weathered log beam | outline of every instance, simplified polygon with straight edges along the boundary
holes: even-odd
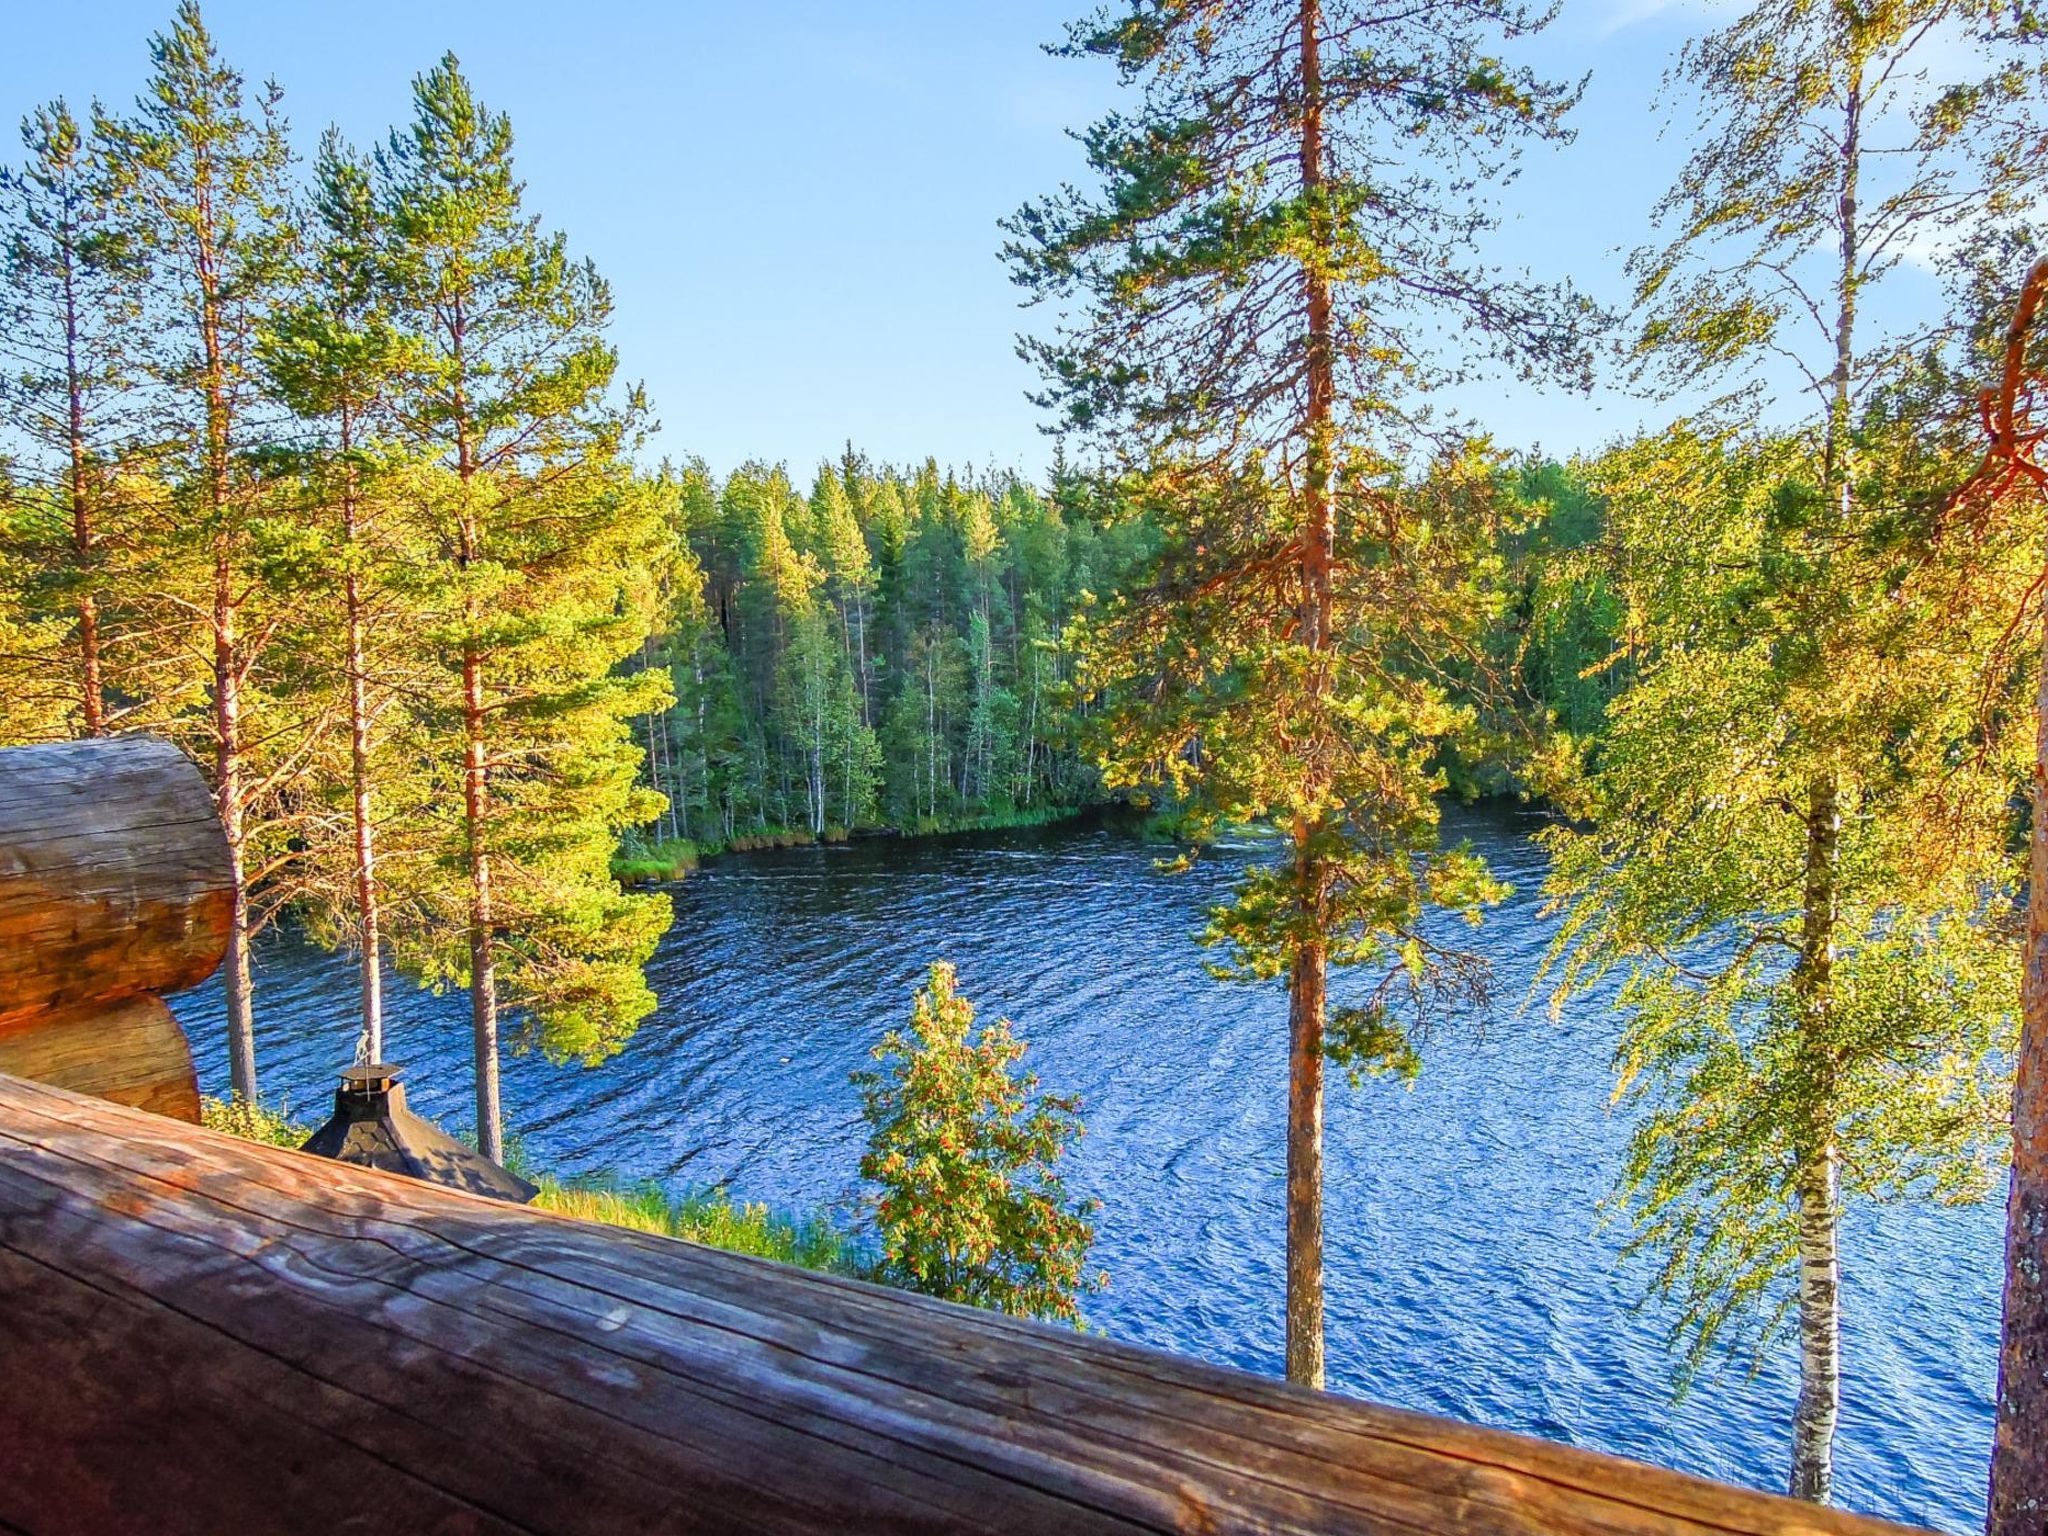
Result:
[[[185,1035],[165,1004],[153,995],[141,994],[114,1002],[89,1004],[71,1011],[0,1022],[0,1072],[197,1123],[201,1109],[196,1074]]]
[[[0,750],[0,1023],[189,986],[211,974],[225,949],[231,908],[226,844],[206,782],[193,762],[166,740],[137,735]]]
[[[1394,1536],[1894,1536],[1902,1529],[1549,1443],[1291,1388],[1275,1381],[694,1246],[570,1221],[397,1177],[255,1146],[42,1086],[0,1078],[0,1529],[56,1536],[74,1532],[256,1533],[334,1529],[487,1532],[1366,1532]]]

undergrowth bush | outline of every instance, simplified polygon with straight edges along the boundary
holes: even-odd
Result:
[[[291,1119],[288,1105],[281,1103],[275,1108],[235,1095],[226,1098],[202,1097],[202,1124],[209,1128],[262,1144],[297,1149],[312,1134],[312,1128]]]

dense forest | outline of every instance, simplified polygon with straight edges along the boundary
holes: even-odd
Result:
[[[1484,918],[1506,889],[1474,853],[1437,835],[1445,795],[1520,794],[1545,806],[1553,1004],[1618,988],[1617,1094],[1634,1133],[1616,1195],[1669,1313],[1681,1380],[1793,1330],[1800,1366],[1787,1487],[1826,1500],[1844,1385],[1841,1254],[1857,1202],[1986,1199],[2006,1176],[2015,1071],[2048,1074],[2048,1043],[2022,1044],[2022,930],[2048,944],[2037,727],[2044,516],[2033,409],[2048,371],[2038,193],[2048,156],[2041,18],[2029,7],[1762,3],[1687,46],[1671,77],[1693,109],[1685,157],[1614,310],[1491,264],[1492,191],[1527,145],[1567,146],[1581,90],[1503,59],[1547,22],[1512,5],[1454,3],[1385,16],[1345,0],[1116,7],[1076,26],[1060,52],[1116,69],[1135,104],[1079,135],[1090,183],[1023,206],[1005,225],[1011,275],[1059,316],[1023,340],[1062,445],[1046,476],[842,458],[808,469],[658,459],[649,401],[620,377],[609,287],[525,206],[508,119],[484,106],[452,55],[416,78],[413,117],[367,151],[331,132],[295,161],[275,88],[250,89],[184,0],[131,112],[39,108],[0,187],[6,469],[0,508],[0,745],[145,728],[177,739],[209,772],[236,875],[225,993],[234,1093],[259,1101],[250,938],[283,918],[360,965],[360,1056],[379,1055],[386,971],[470,994],[481,1149],[500,1157],[499,1038],[591,1064],[619,1051],[657,1004],[644,973],[672,913],[650,882],[705,854],[786,842],[1017,824],[1124,797],[1168,810],[1190,858],[1219,826],[1270,827],[1277,849],[1210,918],[1214,973],[1287,992],[1286,1371],[1324,1384],[1324,1074],[1416,1076],[1431,1038],[1485,995]],[[1563,462],[1505,451],[1442,402],[1478,367],[1566,390],[1624,381],[1665,418]],[[2048,1457],[2022,1455],[2008,1392],[1999,1512],[2048,1479]],[[2024,1199],[2048,1203],[2048,1128],[2020,1148]],[[2022,1222],[2011,1293],[2048,1316]],[[955,1001],[935,969],[926,1024]]]
[[[384,970],[471,991],[483,1145],[500,1147],[497,1066],[501,1011],[522,1045],[593,1063],[618,1050],[655,1004],[641,971],[669,920],[665,896],[621,890],[614,873],[678,872],[696,852],[880,828],[913,831],[1049,817],[1096,798],[1101,781],[1075,750],[1067,626],[1146,554],[1145,524],[1107,515],[1087,480],[877,468],[849,450],[802,494],[781,467],[745,466],[716,484],[703,467],[645,463],[649,402],[618,380],[609,287],[523,207],[508,120],[479,101],[451,56],[415,81],[416,117],[366,153],[327,133],[309,166],[293,161],[276,91],[249,92],[189,3],[152,47],[154,76],[131,116],[46,106],[24,122],[25,162],[4,178],[7,363],[0,739],[15,742],[138,729],[166,731],[209,768],[236,870],[236,923],[225,972],[235,1094],[258,1100],[249,940],[281,916],[360,960],[362,1056],[380,1053]]]
[[[691,565],[639,661],[667,669],[675,701],[639,723],[649,782],[668,802],[649,833],[708,851],[783,836],[883,827],[912,832],[1030,818],[1085,804],[1099,793],[1099,779],[1077,755],[1070,725],[1071,665],[1062,637],[1083,608],[1144,563],[1150,539],[1143,521],[1104,517],[1084,481],[1059,473],[1044,491],[1010,474],[965,482],[929,461],[912,473],[873,468],[849,447],[842,464],[820,467],[806,496],[781,467],[745,466],[718,484],[699,466],[676,476]]]
[[[630,849],[656,852],[679,843],[698,853],[867,829],[913,833],[1028,821],[1112,799],[1088,748],[1091,703],[1076,683],[1076,624],[1156,574],[1163,549],[1153,518],[1108,475],[1071,473],[1061,459],[1042,490],[1010,474],[965,483],[930,460],[913,472],[874,468],[850,446],[839,464],[819,467],[805,496],[781,466],[745,465],[720,483],[701,464],[670,472],[688,553],[666,610],[631,665],[666,670],[674,699],[632,726],[646,754],[643,782],[664,795],[665,809],[626,838]],[[1537,462],[1493,465],[1490,493],[1503,507],[1490,556],[1496,580],[1485,637],[1502,721],[1525,741],[1549,723],[1591,737],[1629,670],[1614,660],[1621,611],[1605,578],[1563,563],[1602,534],[1602,506],[1569,466]],[[1448,786],[1463,794],[1504,793],[1523,787],[1518,759],[1498,749],[1444,759]]]

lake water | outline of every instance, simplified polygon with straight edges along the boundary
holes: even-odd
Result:
[[[1258,843],[1225,846],[1184,876],[1155,873],[1154,851],[1102,826],[913,842],[882,840],[714,860],[674,891],[677,921],[650,970],[661,1004],[623,1055],[595,1070],[507,1060],[505,1114],[534,1162],[567,1173],[604,1170],[686,1186],[727,1185],[734,1196],[799,1211],[852,1205],[863,1133],[849,1076],[885,1027],[902,1021],[928,962],[948,958],[982,1011],[1014,1019],[1046,1087],[1084,1095],[1087,1135],[1073,1155],[1071,1185],[1102,1202],[1092,1262],[1112,1277],[1087,1316],[1109,1335],[1276,1375],[1282,1368],[1285,999],[1281,989],[1213,983],[1191,936]],[[1782,1481],[1796,1366],[1782,1347],[1754,1379],[1738,1368],[1673,1404],[1660,1316],[1636,1307],[1642,1280],[1599,1215],[1628,1127],[1609,1107],[1615,1017],[1594,997],[1555,1022],[1526,1000],[1549,933],[1535,899],[1543,867],[1521,812],[1484,808],[1447,813],[1449,834],[1471,838],[1517,890],[1474,937],[1495,963],[1494,1015],[1431,1041],[1420,1083],[1352,1089],[1333,1074],[1327,1120],[1329,1365],[1332,1389],[1772,1489]],[[1855,1213],[1844,1239],[1847,1384],[1838,1450],[1837,1499],[1848,1507],[1962,1533],[1982,1527],[2002,1261],[2000,1209],[1957,1210],[1899,1207]],[[317,1122],[354,1039],[352,967],[282,935],[258,949],[258,1044],[264,1093]],[[400,981],[388,998],[388,1055],[406,1066],[412,1105],[456,1128],[471,1119],[466,998],[419,993]],[[210,1093],[227,1080],[218,990],[208,986],[177,999]]]

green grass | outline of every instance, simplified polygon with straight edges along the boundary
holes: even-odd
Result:
[[[534,1205],[568,1216],[663,1236],[676,1237],[723,1249],[831,1272],[857,1274],[865,1271],[865,1257],[853,1239],[821,1215],[799,1220],[776,1213],[761,1203],[733,1203],[722,1190],[699,1191],[676,1198],[654,1183],[632,1185],[600,1177],[563,1181],[545,1174],[536,1180],[542,1189]]]
[[[652,843],[644,843],[635,838],[623,842],[611,865],[612,877],[627,887],[647,884],[680,881],[696,868],[703,850],[694,841],[687,839],[667,839]]]
[[[767,827],[736,834],[731,838],[666,839],[650,843],[631,833],[623,839],[610,867],[614,878],[626,886],[679,881],[695,869],[701,859],[729,853],[740,853],[842,842],[849,836],[846,829],[832,825],[819,835],[806,828]]]
[[[813,833],[807,828],[790,828],[770,827],[753,832],[737,834],[730,841],[706,844],[706,852],[739,853],[807,846],[820,841],[831,842],[843,841],[846,833],[836,828],[828,828],[822,837]]]
[[[729,839],[706,837],[648,842],[638,834],[627,834],[611,866],[613,877],[628,886],[681,881],[703,859],[723,855],[846,842],[852,834],[848,828],[832,824],[819,834],[804,828],[770,826],[736,833]],[[1043,826],[1079,817],[1094,807],[1057,805],[1024,808],[997,806],[976,813],[921,818],[899,827],[862,827],[856,831],[918,837]]]
[[[1077,818],[1095,807],[1058,805],[1027,807],[1012,807],[999,805],[976,813],[962,815],[921,818],[899,829],[902,836],[914,837],[1027,828],[1049,825]]]
[[[698,1191],[676,1198],[655,1183],[628,1183],[603,1174],[564,1180],[531,1166],[517,1137],[508,1140],[506,1161],[511,1170],[541,1187],[534,1206],[578,1219],[697,1242],[713,1247],[841,1274],[862,1275],[870,1265],[859,1242],[822,1215],[799,1219],[776,1213],[761,1203],[733,1203],[723,1190]],[[208,1097],[202,1100],[202,1121],[209,1128],[266,1145],[297,1149],[313,1129],[292,1120],[287,1107]]]

